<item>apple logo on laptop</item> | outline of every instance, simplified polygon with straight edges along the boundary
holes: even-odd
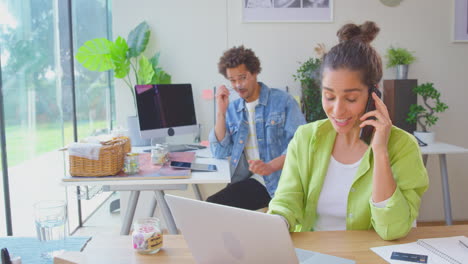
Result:
[[[241,246],[239,239],[237,239],[233,233],[229,232],[223,232],[221,235],[225,247],[231,256],[232,255],[235,259],[240,260],[244,259],[244,252]]]

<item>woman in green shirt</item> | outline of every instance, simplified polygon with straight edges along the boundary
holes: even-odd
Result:
[[[269,213],[281,215],[287,221],[290,231],[335,230],[363,230],[374,229],[382,239],[391,240],[406,236],[417,218],[422,195],[428,188],[427,172],[423,164],[419,147],[413,136],[392,125],[386,106],[373,90],[382,78],[382,60],[370,43],[380,31],[374,22],[367,22],[362,25],[348,24],[342,27],[337,33],[340,42],[324,55],[321,71],[322,91],[322,104],[328,118],[301,126],[289,144],[284,167],[276,193],[269,205]],[[360,138],[360,130],[365,126],[373,126],[374,133],[369,146]],[[375,110],[365,113],[367,102],[370,96],[375,102]]]

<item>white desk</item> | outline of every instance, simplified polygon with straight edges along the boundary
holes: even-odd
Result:
[[[427,161],[427,155],[436,154],[439,156],[440,167],[442,183],[444,206],[445,220],[447,225],[452,225],[452,221],[451,204],[449,187],[448,178],[448,172],[446,158],[446,154],[468,153],[468,149],[461,147],[440,142],[435,142],[427,146],[421,147],[421,152],[423,155],[424,165]]]
[[[218,167],[218,172],[197,172],[193,171],[190,178],[186,179],[168,179],[146,180],[134,180],[119,176],[115,176],[103,177],[98,179],[94,178],[90,179],[86,177],[74,177],[72,180],[62,181],[62,185],[71,186],[87,185],[102,186],[105,191],[131,191],[130,196],[121,229],[121,235],[128,235],[132,223],[139,197],[141,191],[154,191],[156,197],[151,202],[149,215],[151,217],[157,204],[159,204],[163,216],[168,228],[170,234],[177,234],[177,228],[168,206],[164,198],[164,190],[185,190],[188,184],[193,184],[195,193],[198,199],[201,199],[197,184],[218,183],[230,183],[230,170],[228,161],[206,157],[211,156],[208,149],[196,151],[196,163],[214,164]]]

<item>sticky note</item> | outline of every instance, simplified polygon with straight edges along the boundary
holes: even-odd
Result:
[[[209,89],[206,89],[202,91],[202,98],[205,100],[212,100],[214,97],[213,90]]]

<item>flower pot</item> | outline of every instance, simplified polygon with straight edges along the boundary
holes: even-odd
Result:
[[[151,144],[151,140],[149,139],[142,139],[140,135],[140,130],[138,117],[136,116],[129,116],[127,119],[128,135],[131,141],[131,145],[134,146],[150,146]]]
[[[419,138],[421,141],[429,145],[430,144],[434,143],[435,139],[435,133],[433,132],[426,132],[414,131],[413,133],[415,137]]]
[[[396,68],[396,79],[407,79],[408,75],[408,71],[409,65],[397,65]]]

